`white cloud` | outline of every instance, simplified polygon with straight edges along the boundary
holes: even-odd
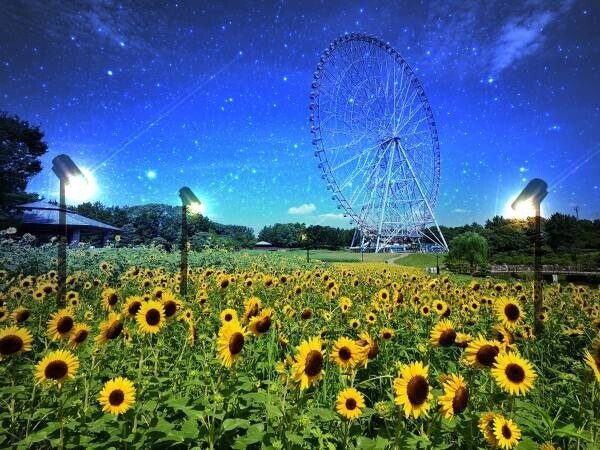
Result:
[[[491,65],[492,73],[498,73],[511,65],[517,60],[534,53],[542,44],[545,38],[542,34],[545,26],[549,24],[557,15],[556,13],[544,11],[529,16],[513,18],[503,26],[500,37],[497,40]]]
[[[316,210],[316,206],[312,203],[305,203],[295,207],[290,207],[288,210],[288,214],[297,215],[304,215],[312,213]]]
[[[456,208],[451,211],[454,213],[468,213],[469,211],[469,210],[461,208]]]

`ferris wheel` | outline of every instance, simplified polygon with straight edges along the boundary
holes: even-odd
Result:
[[[369,247],[378,252],[394,244],[428,241],[447,251],[447,244],[435,219],[434,209],[438,195],[440,176],[439,140],[433,113],[422,86],[413,71],[399,53],[388,44],[370,35],[354,33],[342,36],[332,42],[322,55],[315,71],[311,87],[310,120],[314,146],[322,176],[338,205],[355,224],[361,248]]]

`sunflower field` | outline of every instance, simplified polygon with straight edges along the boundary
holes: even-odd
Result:
[[[173,260],[158,251],[109,249],[74,260],[68,279],[66,305],[56,305],[57,276],[51,262],[36,265],[37,273],[16,272],[11,265],[0,273],[0,448],[270,448],[274,449],[499,448],[541,449],[600,448],[600,291],[595,287],[547,285],[544,292],[543,333],[534,335],[530,284],[425,275],[422,271],[379,263],[310,265],[292,257],[223,253],[191,256],[188,294],[179,295],[180,275]]]

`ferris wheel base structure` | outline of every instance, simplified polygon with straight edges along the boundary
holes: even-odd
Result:
[[[447,250],[448,246],[434,216],[434,210],[439,191],[440,171],[439,139],[433,112],[419,79],[401,55],[388,43],[368,34],[350,33],[335,39],[324,51],[317,65],[311,86],[309,118],[318,165],[332,198],[351,220],[356,230],[351,247],[374,252],[390,251],[405,246],[414,246],[441,251]]]

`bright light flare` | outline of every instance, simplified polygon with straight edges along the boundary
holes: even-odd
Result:
[[[530,200],[522,201],[518,203],[514,209],[512,208],[512,204],[516,198],[516,196],[507,202],[505,206],[503,215],[507,218],[515,219],[524,220],[530,217],[535,217],[536,213],[534,203]]]
[[[192,214],[199,214],[204,215],[205,211],[205,205],[202,203],[192,202],[188,207],[188,211]]]
[[[88,200],[96,194],[97,190],[97,184],[92,172],[86,168],[79,168],[84,176],[71,177],[66,185],[65,190],[66,198],[72,201],[81,202]]]

